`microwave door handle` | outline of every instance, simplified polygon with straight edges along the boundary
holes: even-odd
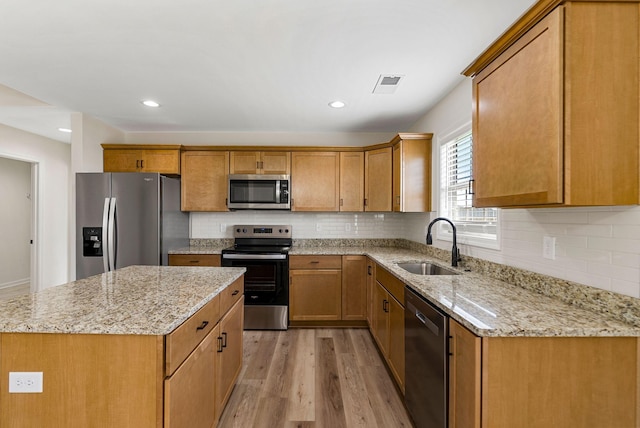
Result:
[[[103,268],[105,273],[109,271],[109,235],[108,222],[109,214],[110,198],[105,198],[103,210],[102,229],[102,240],[103,262]]]
[[[281,181],[279,180],[276,181],[275,198],[275,203],[279,203],[281,200],[280,196],[281,194]]]

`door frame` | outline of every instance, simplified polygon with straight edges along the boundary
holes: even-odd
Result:
[[[31,184],[30,182],[32,204],[31,209],[31,223],[30,227],[32,244],[30,250],[30,292],[35,292],[40,290],[40,286],[42,282],[41,277],[41,269],[39,269],[41,258],[41,246],[39,240],[41,233],[41,225],[40,218],[42,218],[40,195],[40,162],[34,159],[18,156],[8,153],[0,152],[0,157],[13,160],[29,163],[31,167]]]

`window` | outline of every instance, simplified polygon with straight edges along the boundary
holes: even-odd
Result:
[[[467,126],[465,131],[450,139],[446,138],[440,149],[440,215],[451,219],[456,226],[458,242],[473,245],[491,248],[499,248],[498,239],[498,216],[499,212],[497,208],[472,208],[472,196],[470,192],[470,181],[473,175],[472,164],[473,145],[471,132]],[[450,226],[444,222],[438,222],[438,239],[453,240]]]

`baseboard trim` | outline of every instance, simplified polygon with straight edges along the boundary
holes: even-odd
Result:
[[[30,278],[28,277],[26,278],[17,280],[0,284],[0,289],[2,289],[20,286],[22,285],[26,285],[30,284]]]

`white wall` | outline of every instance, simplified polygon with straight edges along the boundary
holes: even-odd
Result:
[[[531,209],[501,209],[501,249],[497,251],[462,245],[461,253],[521,268],[640,298],[640,206],[618,207]],[[438,188],[437,153],[439,138],[471,121],[472,92],[470,79],[465,79],[446,97],[411,128],[412,132],[434,132],[434,189]],[[405,227],[405,238],[417,241],[429,220],[413,216]],[[556,237],[556,260],[542,258],[542,244],[544,235]],[[450,250],[451,243],[435,240],[435,246]]]
[[[36,237],[37,243],[39,264],[38,281],[40,288],[44,288],[68,282],[69,255],[68,248],[69,224],[70,153],[70,145],[12,128],[0,124],[0,156],[34,163],[38,164],[38,191],[39,205],[37,209],[40,221],[40,227]]]
[[[31,163],[4,158],[0,158],[0,200],[5,208],[0,210],[0,267],[0,288],[30,282],[30,254],[31,248],[29,242],[31,235]]]

